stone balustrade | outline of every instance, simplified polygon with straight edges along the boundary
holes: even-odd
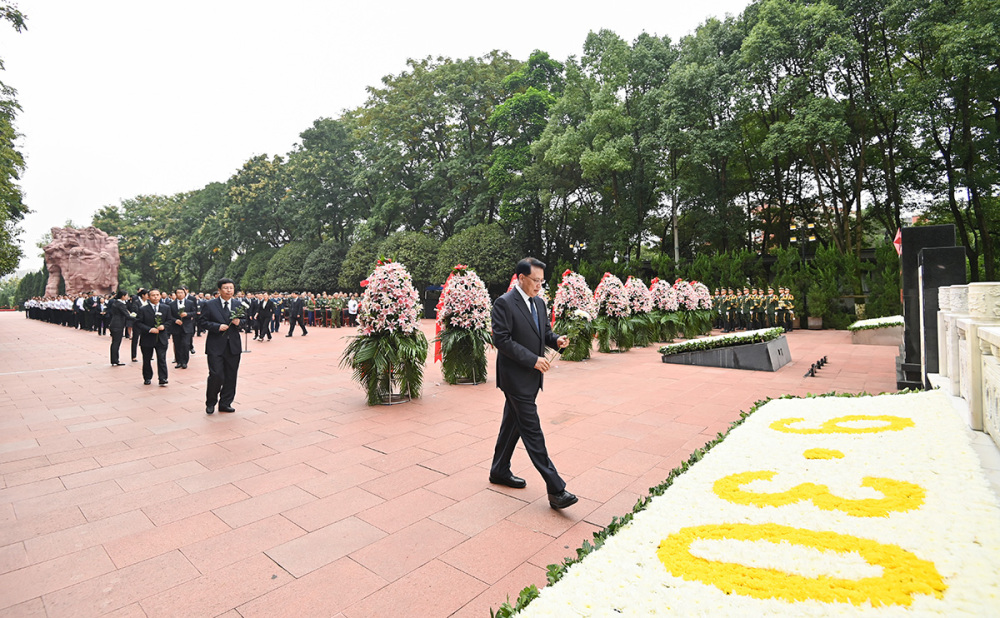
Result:
[[[942,388],[951,388],[951,393],[965,400],[968,406],[968,422],[971,428],[989,434],[995,443],[1000,447],[1000,281],[939,288],[939,309],[938,313],[940,373]]]

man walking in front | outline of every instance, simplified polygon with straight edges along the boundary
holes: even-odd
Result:
[[[565,508],[577,502],[577,497],[565,489],[566,485],[548,456],[535,402],[538,391],[542,388],[543,374],[551,367],[545,356],[546,345],[560,350],[570,345],[567,337],[557,335],[551,331],[544,301],[539,296],[544,279],[545,264],[534,258],[523,258],[516,266],[517,285],[494,302],[492,313],[493,342],[498,352],[496,370],[497,387],[504,392],[506,402],[490,472],[490,482],[514,488],[524,488],[527,481],[513,475],[510,468],[512,455],[518,440],[522,441],[530,459],[545,481],[550,506],[555,509]]]
[[[307,332],[304,320],[304,302],[297,292],[292,292],[292,299],[288,307],[289,323],[289,330],[286,337],[292,337],[296,323],[300,326],[303,336],[307,335]]]
[[[236,412],[232,405],[236,393],[237,377],[242,351],[240,336],[241,313],[247,311],[238,299],[232,298],[236,287],[232,279],[224,278],[218,281],[219,296],[207,302],[202,310],[200,321],[206,333],[206,352],[209,371],[206,395],[206,414],[214,414],[216,402],[220,412]]]
[[[139,332],[139,344],[142,355],[142,373],[145,386],[151,384],[153,372],[152,367],[152,358],[155,351],[157,366],[157,374],[159,385],[165,387],[168,383],[168,377],[166,356],[169,340],[169,336],[166,330],[168,324],[173,317],[170,306],[160,302],[160,291],[154,288],[149,290],[147,297],[149,302],[140,309],[137,316],[135,327]]]

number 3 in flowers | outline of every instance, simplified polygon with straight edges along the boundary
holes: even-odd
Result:
[[[892,512],[904,512],[919,508],[924,502],[926,492],[922,487],[908,482],[878,477],[865,477],[861,485],[883,493],[884,498],[862,499],[851,499],[832,494],[824,484],[802,483],[783,492],[763,493],[742,490],[741,486],[757,480],[770,481],[776,473],[772,471],[749,471],[734,474],[718,479],[713,486],[714,493],[723,499],[736,504],[763,506],[782,506],[809,499],[817,507],[824,510],[838,510],[855,517],[883,517]]]
[[[816,531],[773,524],[710,524],[683,528],[661,541],[657,556],[670,573],[677,577],[714,586],[728,594],[737,594],[762,599],[776,598],[792,602],[811,600],[823,602],[847,602],[859,605],[869,601],[872,606],[894,605],[911,606],[915,593],[942,598],[947,587],[934,564],[896,545],[882,544],[868,539],[826,531]],[[764,541],[778,545],[785,543],[814,549],[820,552],[857,553],[866,563],[883,568],[880,576],[853,579],[827,576],[809,577],[776,569],[748,566],[734,562],[707,560],[691,553],[691,544],[697,540],[720,541]]]

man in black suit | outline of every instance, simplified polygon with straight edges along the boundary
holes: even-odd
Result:
[[[195,325],[196,304],[193,298],[189,297],[185,288],[180,287],[175,290],[175,298],[170,304],[176,318],[171,324],[170,331],[172,335],[176,368],[183,369],[187,368]]]
[[[160,290],[153,288],[147,294],[148,303],[139,310],[136,320],[135,328],[140,332],[139,344],[142,354],[142,372],[145,385],[150,385],[153,373],[151,363],[154,352],[157,358],[157,378],[160,386],[167,386],[168,380],[166,354],[169,341],[169,335],[166,329],[174,317],[170,306],[160,302]]]
[[[115,294],[113,299],[109,301],[107,310],[108,316],[109,326],[108,326],[111,336],[110,358],[112,366],[122,366],[125,364],[120,362],[120,348],[124,331],[129,320],[131,319],[127,305],[122,299],[127,295],[123,290],[119,290]]]
[[[205,303],[200,316],[200,321],[206,333],[206,352],[209,370],[206,395],[206,414],[213,414],[218,401],[220,412],[236,412],[231,404],[235,398],[238,372],[242,350],[242,343],[240,339],[241,324],[246,318],[240,319],[236,317],[239,312],[247,309],[234,297],[235,285],[231,279],[223,278],[218,281],[219,296]]]
[[[271,323],[275,309],[275,305],[266,292],[261,294],[256,317],[257,317],[256,325],[255,338],[263,341],[266,335],[268,341],[272,340],[271,329]]]
[[[296,323],[300,326],[303,336],[307,335],[307,332],[304,320],[304,302],[297,292],[292,292],[292,298],[288,306],[289,324],[289,330],[286,337],[292,337]]]
[[[138,328],[137,319],[141,308],[147,303],[146,298],[149,291],[144,288],[139,287],[135,296],[128,303],[130,314],[132,317],[131,350],[131,362],[137,362],[138,358],[138,344],[140,336],[140,328]]]
[[[521,489],[527,482],[511,473],[511,457],[519,438],[522,442],[532,463],[545,480],[550,506],[555,509],[561,509],[576,503],[577,497],[565,489],[566,485],[548,456],[535,402],[538,391],[542,388],[543,374],[551,367],[545,356],[546,345],[561,350],[569,345],[568,337],[557,335],[551,331],[544,301],[539,296],[544,279],[545,264],[534,258],[525,258],[516,265],[517,285],[494,302],[492,313],[493,342],[498,352],[496,370],[497,387],[504,392],[506,403],[490,472],[490,483]]]

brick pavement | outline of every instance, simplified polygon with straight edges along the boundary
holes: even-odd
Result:
[[[552,459],[581,502],[561,513],[549,509],[543,484],[519,446],[512,470],[529,481],[526,490],[491,486],[486,480],[504,398],[491,381],[479,386],[444,385],[438,365],[427,365],[423,398],[408,404],[371,408],[339,362],[348,329],[310,328],[308,336],[254,343],[242,362],[235,414],[204,415],[206,370],[202,338],[187,370],[171,369],[169,387],[143,386],[138,364],[110,368],[107,337],[26,320],[21,313],[0,313],[0,616],[342,616],[346,618],[393,615],[481,617],[529,584],[544,585],[547,564],[558,562],[666,477],[669,471],[763,397],[824,392],[890,392],[895,386],[893,347],[851,346],[848,332],[796,331],[788,336],[793,362],[774,374],[662,364],[654,347],[574,363],[557,361],[538,402]],[[814,378],[802,378],[809,364],[825,354],[831,362]],[[434,323],[425,320],[423,329],[430,337]]]

